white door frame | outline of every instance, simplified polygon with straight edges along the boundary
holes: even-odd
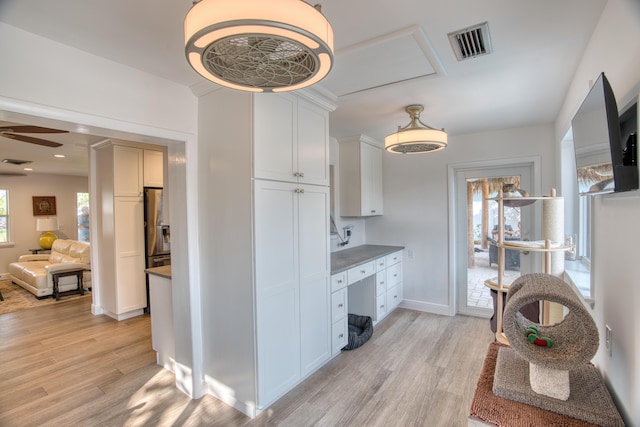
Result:
[[[23,121],[27,123],[77,132],[80,128],[91,134],[137,142],[168,146],[168,175],[169,185],[176,189],[169,202],[172,221],[176,232],[172,233],[172,246],[175,250],[172,254],[172,275],[174,282],[174,312],[189,311],[187,316],[174,315],[175,330],[186,330],[191,332],[181,336],[182,344],[176,346],[176,386],[192,398],[199,398],[204,394],[201,307],[198,247],[198,180],[196,135],[153,126],[63,109],[0,96],[0,116],[4,116],[7,121]],[[97,207],[96,176],[92,164],[95,160],[95,149],[89,149],[89,182],[90,204]],[[99,279],[92,282],[92,314],[101,314]],[[92,235],[91,256],[93,260],[98,259],[99,235]],[[98,230],[95,216],[91,215],[91,230]],[[188,292],[179,292],[175,283],[182,283]],[[190,193],[181,190],[186,188],[193,189]],[[100,268],[97,262],[92,268]]]
[[[498,169],[512,167],[527,167],[531,169],[531,174],[532,188],[528,189],[529,193],[533,195],[540,194],[541,188],[541,156],[527,156],[522,157],[452,164],[448,165],[448,220],[449,230],[448,243],[449,275],[449,295],[448,299],[449,315],[454,316],[458,311],[458,307],[456,283],[461,260],[457,259],[456,255],[459,251],[457,240],[456,214],[457,210],[456,199],[457,176],[459,172],[483,169]],[[539,222],[540,215],[534,214],[534,220],[532,225],[535,231],[539,228],[538,220]],[[466,256],[464,262],[466,269]]]

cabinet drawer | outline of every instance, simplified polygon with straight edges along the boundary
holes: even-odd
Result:
[[[386,293],[387,311],[390,312],[398,306],[402,300],[402,286],[401,284],[389,289],[390,290]]]
[[[387,287],[386,284],[386,274],[385,270],[380,272],[376,273],[376,295],[380,295],[386,292]]]
[[[382,258],[379,258],[375,261],[376,265],[376,272],[380,272],[384,270],[386,267],[386,258],[384,257],[380,257]]]
[[[388,267],[394,264],[396,264],[402,261],[402,251],[398,251],[398,252],[393,253],[386,256],[386,266]]]
[[[386,298],[386,294],[381,294],[383,295],[378,295],[376,299],[376,315],[377,313],[376,320],[378,321],[385,317],[387,311]]]
[[[332,306],[331,310],[332,322],[334,322],[347,316],[348,312],[348,307],[347,303],[348,293],[346,288],[344,288],[331,294],[331,302]]]
[[[347,273],[348,284],[350,285],[365,278],[374,274],[376,270],[376,266],[375,261],[371,261],[371,262],[359,265],[348,270]]]
[[[347,345],[348,341],[348,320],[349,319],[345,318],[332,324],[332,355],[339,353],[343,347]]]
[[[397,285],[402,282],[402,264],[398,263],[387,268],[386,271],[386,278],[387,290]]]
[[[347,286],[347,272],[342,272],[331,276],[331,292],[334,292],[344,288]]]

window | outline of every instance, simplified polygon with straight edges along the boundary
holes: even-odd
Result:
[[[77,239],[81,241],[90,242],[89,217],[89,193],[78,192],[77,195]]]
[[[10,242],[9,221],[9,189],[0,189],[0,244]]]
[[[586,264],[590,263],[591,255],[591,205],[592,199],[589,197],[581,196],[579,203],[579,230],[577,252],[578,257]]]

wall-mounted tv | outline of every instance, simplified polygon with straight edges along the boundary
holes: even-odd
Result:
[[[636,158],[636,133],[630,133],[623,144],[617,106],[614,94],[605,75],[601,73],[594,84],[572,120],[572,127],[576,161],[579,195],[590,195],[633,190],[638,189],[638,170]]]

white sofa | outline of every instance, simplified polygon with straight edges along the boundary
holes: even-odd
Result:
[[[90,244],[73,240],[58,239],[53,242],[50,254],[23,255],[19,257],[18,261],[9,265],[10,278],[12,282],[31,292],[38,298],[43,298],[53,294],[53,284],[52,273],[80,269],[84,270],[83,275],[83,288],[91,288],[90,255]],[[58,285],[60,292],[76,289],[78,285],[76,275],[59,277]]]

